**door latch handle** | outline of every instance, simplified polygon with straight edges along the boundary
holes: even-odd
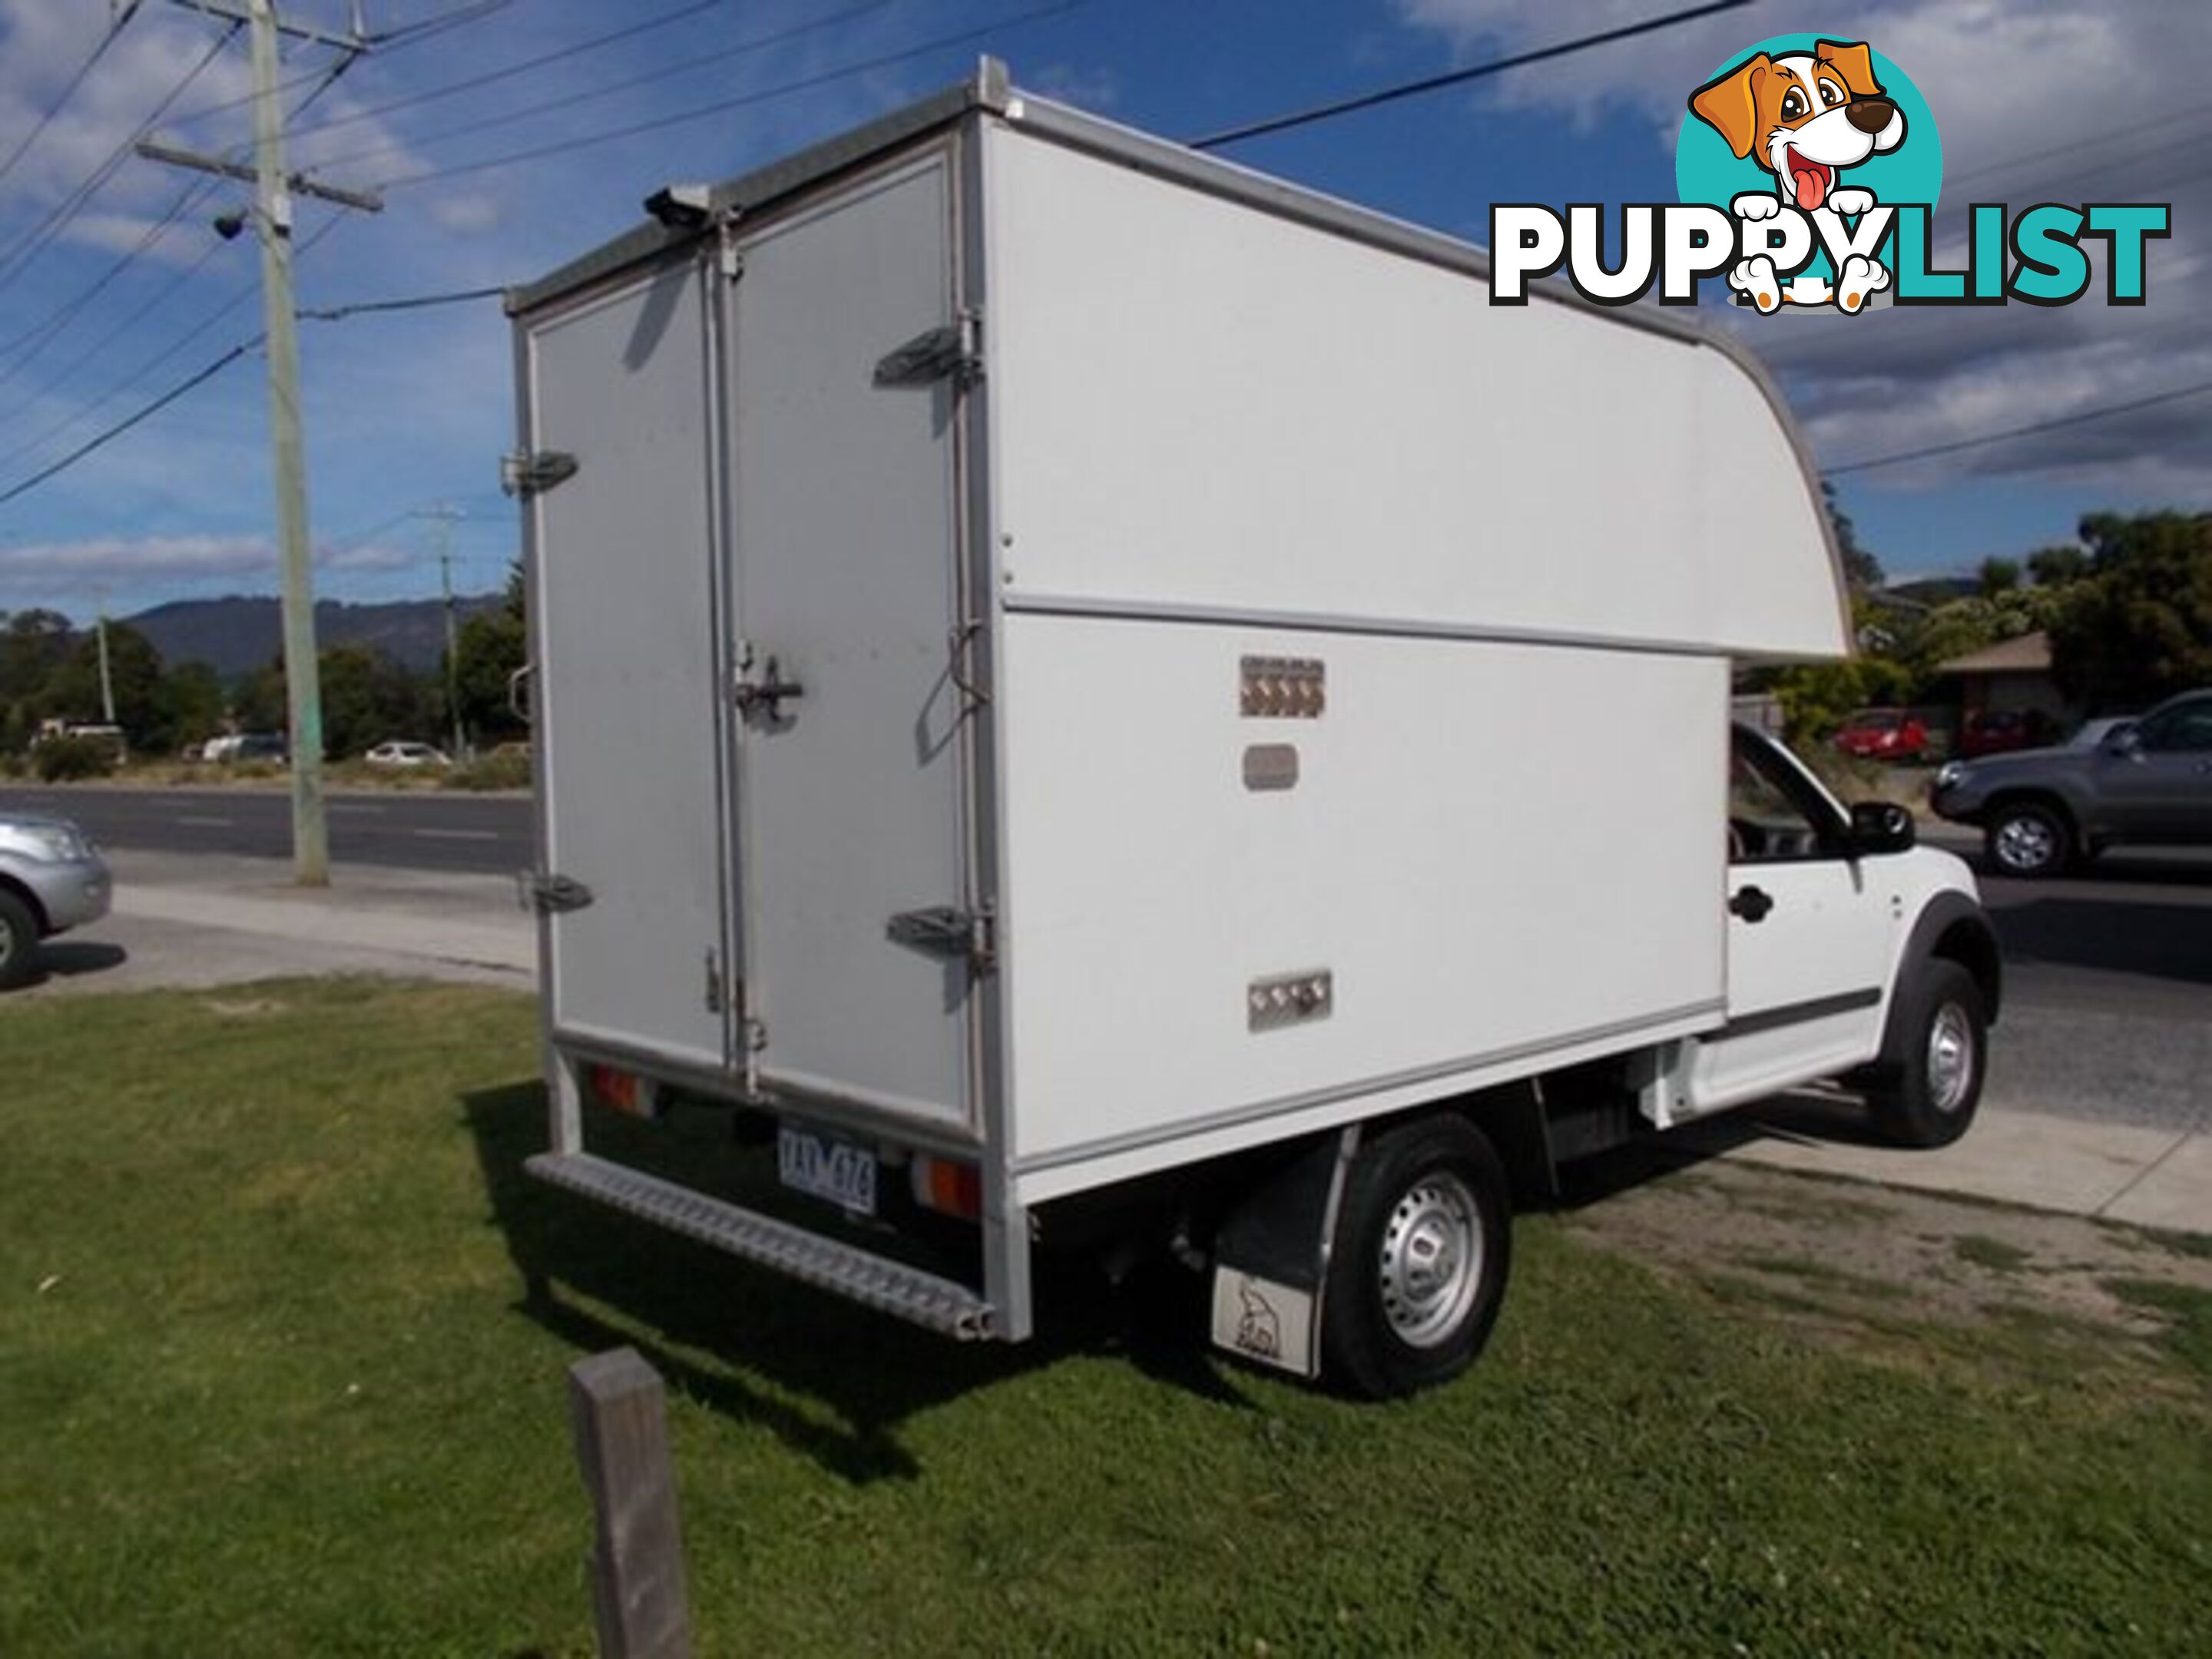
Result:
[[[1731,897],[1728,907],[1731,913],[1750,924],[1760,923],[1774,907],[1774,899],[1763,890],[1754,885],[1747,885],[1737,890]]]
[[[777,658],[772,655],[767,659],[760,679],[740,678],[733,695],[740,711],[749,718],[757,714],[774,722],[784,717],[780,704],[785,698],[798,698],[805,694],[801,683],[783,679]]]

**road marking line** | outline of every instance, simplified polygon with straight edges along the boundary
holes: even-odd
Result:
[[[415,829],[410,833],[420,837],[457,840],[483,841],[495,841],[501,839],[500,832],[459,830],[434,829]]]
[[[221,827],[234,827],[236,820],[227,817],[180,815],[173,822],[181,826]]]

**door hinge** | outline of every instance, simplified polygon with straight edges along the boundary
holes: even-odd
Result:
[[[503,494],[526,499],[554,488],[577,472],[580,465],[575,456],[567,452],[548,451],[514,451],[501,458],[501,485]]]
[[[963,386],[979,378],[983,368],[979,341],[980,320],[977,313],[964,310],[955,322],[922,332],[883,357],[875,367],[872,382],[880,388],[926,385],[951,375]]]
[[[922,953],[950,960],[965,958],[976,974],[990,973],[996,966],[995,916],[988,905],[973,911],[946,906],[926,908],[893,915],[887,926],[888,937]]]
[[[710,947],[704,953],[704,988],[703,1004],[707,1012],[720,1014],[725,1008],[725,991],[723,976],[717,951]]]
[[[547,872],[521,872],[517,876],[519,899],[524,908],[540,915],[561,914],[581,909],[593,902],[593,894],[585,884],[566,875]]]

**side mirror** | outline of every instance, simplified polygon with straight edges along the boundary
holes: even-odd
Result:
[[[1850,810],[1850,836],[1853,853],[1863,855],[1875,855],[1903,852],[1916,845],[1917,827],[1911,812],[1905,807],[1891,802],[1870,801],[1854,804]]]
[[[2142,740],[2136,728],[2131,725],[2117,728],[2106,736],[2102,744],[2103,751],[2116,757],[2130,757],[2140,755],[2143,749]]]

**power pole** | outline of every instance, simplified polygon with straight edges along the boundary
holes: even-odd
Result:
[[[104,723],[112,726],[116,720],[107,635],[107,619],[105,589],[99,591],[96,627],[99,677]]]
[[[272,447],[282,584],[283,633],[289,708],[295,878],[300,885],[325,886],[329,880],[327,828],[322,790],[323,738],[301,426],[291,241],[294,196],[305,195],[373,212],[382,206],[374,195],[336,190],[286,173],[283,111],[278,94],[278,36],[283,33],[357,55],[370,45],[355,10],[352,30],[343,35],[277,20],[273,0],[175,0],[197,11],[249,27],[254,87],[256,208],[252,217],[261,248]],[[143,143],[137,147],[141,155],[231,178],[246,175],[245,167],[222,159]]]
[[[465,515],[449,503],[441,501],[417,516],[434,520],[437,526],[437,556],[441,566],[446,641],[446,682],[454,760],[465,759],[466,739],[459,699],[458,643],[455,599],[453,584],[450,528],[453,521]]]

